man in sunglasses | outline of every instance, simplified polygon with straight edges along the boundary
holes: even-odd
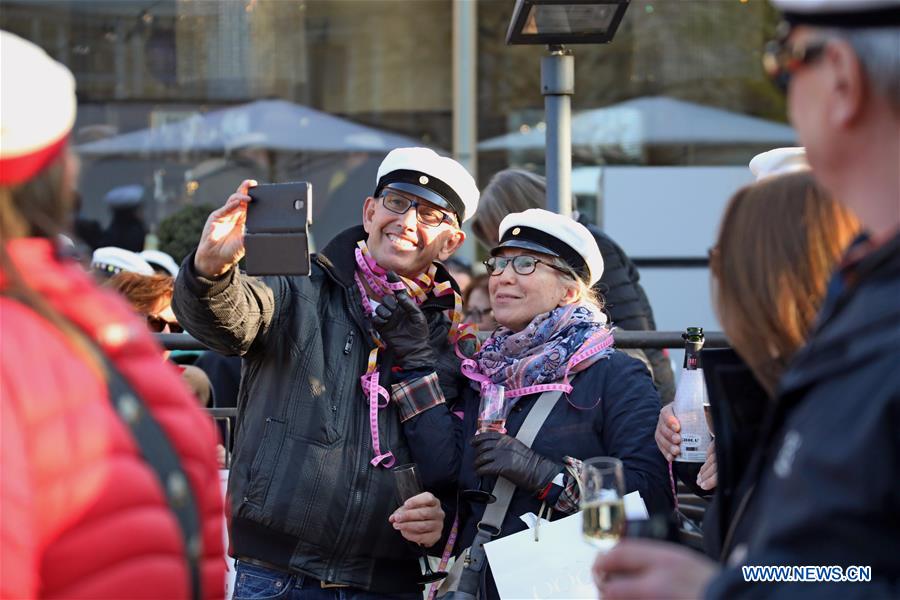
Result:
[[[828,295],[806,346],[797,353],[783,378],[744,481],[754,487],[724,529],[751,531],[745,539],[727,543],[724,568],[672,544],[628,539],[596,561],[593,574],[604,598],[673,597],[738,598],[853,597],[900,598],[900,480],[897,476],[900,459],[900,165],[900,0],[771,0],[785,15],[778,39],[769,46],[764,59],[767,72],[788,94],[789,113],[818,181],[857,214],[866,232],[851,245],[828,287]],[[750,572],[752,566],[780,567],[782,572]]]
[[[399,510],[392,466],[416,462],[426,490],[434,491],[454,485],[456,473],[445,467],[418,429],[449,410],[440,397],[453,401],[464,384],[454,349],[465,335],[445,314],[461,310],[456,284],[439,262],[450,257],[466,239],[459,225],[475,212],[479,194],[474,180],[459,163],[423,148],[402,148],[387,154],[378,171],[372,194],[362,203],[362,224],[340,233],[315,257],[309,277],[248,277],[235,267],[244,253],[243,228],[252,181],[244,181],[223,207],[210,214],[196,251],[184,260],[176,285],[173,309],[187,331],[218,352],[244,357],[232,470],[229,483],[231,552],[238,560],[235,597],[275,596],[290,590],[288,598],[362,596],[421,599],[422,574],[415,545],[433,546],[441,535],[444,513],[434,494],[425,492],[412,497]],[[419,407],[403,403],[396,390],[408,381],[432,390],[433,401]],[[387,322],[374,318],[385,310],[405,315]]]

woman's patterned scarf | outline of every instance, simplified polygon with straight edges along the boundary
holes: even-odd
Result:
[[[611,330],[607,327],[605,315],[595,306],[585,301],[564,306],[536,316],[526,328],[517,333],[502,326],[485,342],[468,367],[473,367],[481,377],[468,373],[473,379],[489,381],[506,387],[508,397],[520,396],[537,391],[534,386],[562,383],[560,387],[569,391],[568,374],[581,371],[612,352],[613,338]]]

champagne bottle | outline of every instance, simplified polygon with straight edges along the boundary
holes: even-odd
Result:
[[[703,463],[706,459],[707,448],[711,440],[711,436],[705,415],[704,406],[707,402],[707,393],[700,358],[700,351],[704,343],[703,328],[690,326],[682,336],[685,341],[685,352],[683,368],[676,390],[673,406],[673,410],[681,425],[681,436],[680,453],[675,461],[689,463]]]

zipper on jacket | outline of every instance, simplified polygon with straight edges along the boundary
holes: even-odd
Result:
[[[343,349],[343,355],[349,355],[351,351],[355,335],[353,330],[350,330]]]

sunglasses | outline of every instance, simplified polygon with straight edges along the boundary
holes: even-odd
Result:
[[[483,262],[491,276],[498,276],[503,273],[507,266],[511,263],[515,272],[520,275],[529,275],[534,272],[538,263],[541,263],[570,277],[574,277],[572,273],[567,269],[556,266],[550,262],[539,259],[529,255],[517,255],[515,256],[495,256],[489,258]]]
[[[801,67],[812,63],[821,57],[830,40],[813,40],[803,45],[793,45],[789,46],[787,42],[790,32],[789,28],[781,27],[777,38],[767,44],[763,56],[763,67],[768,77],[783,93],[787,93],[791,78]]]
[[[149,329],[155,333],[163,333],[168,326],[168,333],[183,333],[183,328],[176,322],[168,321],[156,315],[147,315],[146,318]]]

